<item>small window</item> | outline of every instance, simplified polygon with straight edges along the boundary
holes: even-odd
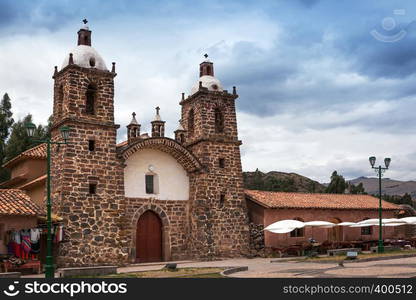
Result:
[[[95,140],[89,140],[88,143],[88,147],[89,151],[95,151]]]
[[[89,194],[93,195],[96,194],[96,189],[97,185],[95,184],[89,184]]]
[[[89,114],[94,115],[95,111],[96,90],[96,88],[94,85],[90,84],[87,89],[86,94],[86,113]]]
[[[368,226],[366,227],[361,227],[361,235],[372,235],[372,226]]]
[[[220,108],[216,108],[214,111],[215,121],[215,132],[218,133],[223,133],[224,131],[224,119],[223,114]]]
[[[95,67],[95,62],[96,64],[95,60],[94,56],[93,58],[92,56],[89,60],[89,63],[91,67]]]
[[[304,237],[304,228],[296,228],[296,229],[290,232],[290,237]],[[296,218],[293,220],[297,220],[303,222],[303,219],[300,218]]]
[[[190,136],[192,136],[194,132],[194,111],[192,108],[189,112],[188,117],[188,132]]]
[[[145,175],[145,183],[146,193],[149,194],[154,194],[154,175]]]
[[[373,231],[372,230],[372,226],[368,226],[366,227],[361,227],[361,235],[372,235]],[[364,218],[363,221],[370,219],[368,218]]]
[[[225,194],[221,194],[220,197],[220,204],[221,206],[224,205],[225,201]]]
[[[224,158],[220,158],[219,161],[219,167],[221,168],[225,168],[225,159]]]

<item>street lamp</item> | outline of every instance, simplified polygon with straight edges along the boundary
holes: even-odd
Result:
[[[384,159],[385,167],[383,167],[380,165],[375,167],[376,157],[372,155],[369,159],[370,164],[373,169],[375,169],[376,172],[379,178],[379,233],[378,250],[379,254],[384,252],[384,248],[382,234],[382,193],[381,182],[381,178],[383,174],[389,167],[391,160],[390,158],[386,158]]]
[[[52,251],[52,223],[51,210],[52,206],[51,199],[51,177],[50,173],[51,159],[51,144],[57,144],[59,145],[64,144],[68,144],[70,128],[66,126],[60,128],[61,137],[65,141],[61,142],[56,142],[52,141],[50,137],[40,140],[34,140],[35,142],[40,143],[46,143],[47,147],[47,210],[47,250],[45,270],[45,278],[54,278],[54,269]],[[27,134],[30,138],[34,137],[36,126],[32,123],[28,123],[26,126]]]

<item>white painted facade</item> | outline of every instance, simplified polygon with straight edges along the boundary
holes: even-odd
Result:
[[[151,149],[142,149],[131,155],[125,162],[126,166],[124,170],[125,197],[151,198],[151,197],[162,200],[189,200],[189,178],[184,168],[170,155],[162,151]],[[150,174],[155,175],[155,194],[147,194],[145,187],[145,174]]]

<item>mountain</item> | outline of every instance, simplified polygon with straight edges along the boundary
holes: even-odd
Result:
[[[312,180],[308,178],[295,173],[288,173],[273,171],[266,173],[257,170],[253,172],[243,172],[244,184],[245,188],[250,189],[254,189],[270,191],[295,192],[307,192],[311,193],[313,192],[317,193],[324,192],[325,186],[318,182]]]
[[[403,196],[406,193],[410,194],[414,200],[416,197],[416,181],[403,181],[395,180],[388,178],[382,178],[382,194],[393,195],[399,195]],[[378,178],[360,177],[349,181],[351,183],[355,185],[360,184],[358,183],[363,183],[365,190],[368,194],[379,194],[379,182]]]

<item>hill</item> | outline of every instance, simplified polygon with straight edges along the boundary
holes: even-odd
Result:
[[[414,200],[416,197],[416,181],[403,181],[395,180],[388,178],[382,178],[382,194],[393,195],[398,195],[402,196],[407,193],[411,195]],[[362,183],[365,189],[368,194],[379,194],[378,178],[360,177],[349,181],[355,185]]]
[[[302,192],[317,193],[324,192],[325,186],[316,181],[310,179],[304,176],[294,173],[288,173],[273,171],[266,173],[257,170],[253,172],[243,172],[244,184],[245,188],[250,189],[254,189],[270,191],[295,192]]]

